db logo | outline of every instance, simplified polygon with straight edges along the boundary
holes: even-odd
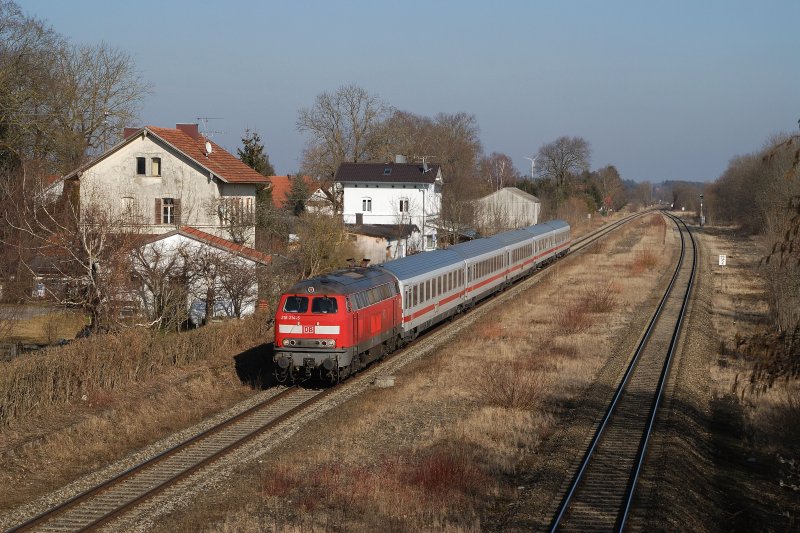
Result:
[[[304,335],[305,334],[313,334],[314,332],[315,327],[312,325],[305,325],[303,326],[302,326]]]

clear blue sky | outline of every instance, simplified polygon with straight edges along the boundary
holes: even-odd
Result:
[[[540,146],[562,135],[585,137],[592,145],[592,169],[614,163],[625,179],[660,181],[666,179],[714,180],[724,171],[731,156],[756,151],[772,133],[796,131],[800,117],[800,1],[528,1],[298,1],[70,0],[16,0],[26,13],[44,20],[75,43],[106,43],[129,52],[154,90],[142,107],[141,124],[171,127],[177,122],[195,122],[197,117],[223,117],[207,124],[214,140],[234,153],[246,127],[260,132],[277,173],[294,173],[299,167],[304,138],[296,129],[297,109],[312,106],[316,95],[355,82],[400,109],[423,115],[464,111],[476,115],[485,152],[499,151],[510,155],[521,172],[531,170],[524,157],[536,152]]]

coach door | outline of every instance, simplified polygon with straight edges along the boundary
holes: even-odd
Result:
[[[352,334],[354,354],[360,352],[359,345],[359,329],[358,324],[359,318],[359,314],[357,311],[352,314],[353,319]]]

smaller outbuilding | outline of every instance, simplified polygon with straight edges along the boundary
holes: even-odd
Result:
[[[538,223],[541,207],[541,203],[538,198],[515,187],[505,187],[475,201],[475,217],[478,232],[482,235],[487,236],[510,230],[534,225]]]
[[[217,317],[241,317],[255,313],[259,300],[259,271],[272,263],[273,256],[194,228],[184,227],[164,234],[153,236],[132,253],[132,269],[137,288],[138,298],[144,312],[151,321],[173,320],[188,309],[188,321],[194,325],[199,325]]]

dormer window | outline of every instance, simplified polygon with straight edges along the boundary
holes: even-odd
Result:
[[[137,157],[136,160],[136,174],[139,175],[146,175],[146,158],[144,157]]]

